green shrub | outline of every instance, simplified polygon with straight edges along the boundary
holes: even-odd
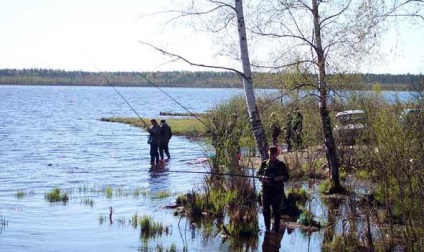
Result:
[[[64,202],[64,203],[68,202],[69,198],[67,193],[61,193],[61,189],[59,188],[55,188],[50,192],[45,194],[45,198],[50,202]]]
[[[337,252],[341,251],[346,252],[351,252],[364,251],[364,250],[361,245],[359,238],[355,235],[351,233],[350,233],[346,235],[339,235],[335,236],[331,242],[326,244],[326,243],[323,244],[322,251],[327,252]]]

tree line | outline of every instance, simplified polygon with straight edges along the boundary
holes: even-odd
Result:
[[[159,86],[168,87],[191,87],[214,88],[242,88],[242,83],[240,78],[235,72],[196,71],[142,72],[100,72],[72,71],[32,68],[34,69],[0,69],[0,85],[60,85],[83,86],[105,86],[109,85],[124,86],[136,86],[145,87],[152,86],[152,83]],[[366,84],[371,85],[376,83],[381,84],[383,89],[408,89],[408,87],[418,84],[424,77],[422,74],[367,74],[358,74],[362,84]],[[267,82],[260,82],[259,88],[279,88],[275,84]],[[252,74],[256,77],[264,78],[264,75],[277,75],[277,73],[259,74]]]

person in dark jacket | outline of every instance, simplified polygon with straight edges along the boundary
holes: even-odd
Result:
[[[152,165],[159,164],[159,149],[158,151],[159,145],[160,131],[160,127],[157,122],[156,119],[151,119],[150,122],[151,123],[151,127],[149,128],[148,129],[146,125],[146,129],[149,133],[148,145],[149,143],[150,145],[150,164]]]
[[[281,209],[280,204],[282,199],[284,195],[284,181],[288,181],[289,175],[288,168],[286,164],[278,159],[278,146],[271,146],[269,149],[270,158],[262,162],[260,167],[257,173],[257,175],[262,183],[262,203],[264,220],[266,231],[270,231],[271,221],[271,206],[274,219],[273,229],[272,230],[276,232],[279,232],[281,216]]]
[[[163,162],[164,158],[164,152],[169,160],[171,157],[169,151],[169,147],[168,147],[170,139],[171,139],[172,135],[172,131],[170,127],[166,122],[166,120],[162,119],[160,125],[160,129],[159,148],[159,153],[161,161]]]
[[[286,120],[286,126],[284,127],[285,135],[285,139],[287,146],[287,150],[288,152],[292,150],[293,144],[293,137],[292,120],[293,120],[292,115],[291,113],[287,113],[285,120]]]
[[[298,149],[302,148],[303,144],[302,139],[303,117],[303,116],[298,108],[296,108],[292,119],[292,131],[294,143],[295,148]]]

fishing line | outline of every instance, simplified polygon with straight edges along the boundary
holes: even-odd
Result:
[[[146,127],[150,127],[148,125],[140,116],[136,111],[125,98],[116,88],[103,73],[101,73],[104,78],[106,81],[117,93],[126,103],[132,110],[142,122]]]
[[[175,173],[185,173],[202,174],[216,175],[223,176],[228,176],[239,177],[256,178],[261,178],[261,177],[253,175],[234,174],[228,173],[210,172],[192,171],[191,171],[173,170],[172,171],[168,171],[166,172]]]
[[[141,74],[139,75],[144,79],[150,84],[157,88],[158,89],[164,94],[167,96],[176,103],[189,113],[192,116],[200,122],[205,126],[208,127],[208,125],[203,122],[199,117],[192,113],[192,112],[179,102],[167,93],[157,85],[146,77]]]

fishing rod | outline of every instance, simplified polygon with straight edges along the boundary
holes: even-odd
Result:
[[[125,98],[116,88],[103,73],[102,75],[108,84],[113,87],[113,88],[117,93],[126,103],[132,110],[142,122],[148,129],[149,126],[140,116],[136,111]]]
[[[169,171],[166,172],[177,173],[184,173],[201,174],[207,174],[211,175],[226,176],[239,177],[256,178],[263,178],[260,176],[251,175],[235,174],[227,173],[213,172],[209,172],[193,171],[189,171],[175,170]]]
[[[158,89],[164,94],[167,96],[176,103],[189,113],[192,116],[200,122],[205,126],[208,127],[208,125],[203,122],[199,117],[192,113],[192,112],[179,102],[167,93],[156,84],[146,77],[144,75],[140,74],[139,75],[150,84],[157,88]]]

